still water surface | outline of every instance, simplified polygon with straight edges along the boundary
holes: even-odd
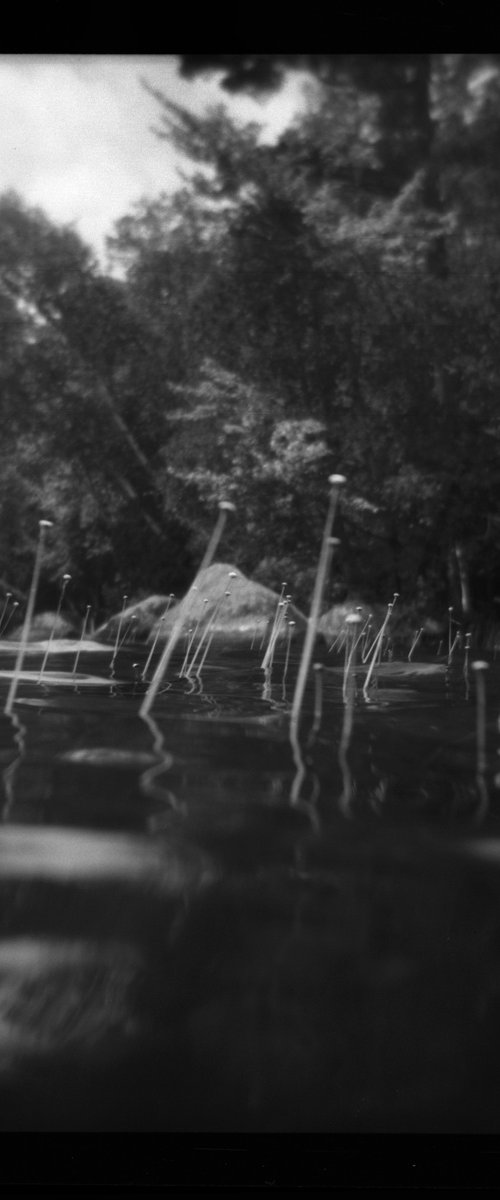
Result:
[[[492,662],[487,677],[487,770],[477,775],[475,681],[463,676],[463,663],[426,670],[394,665],[366,705],[359,689],[349,733],[340,670],[324,670],[321,727],[314,733],[314,692],[311,680],[301,732],[301,762],[288,741],[288,720],[298,660],[279,658],[265,676],[254,653],[221,653],[203,673],[203,690],[171,672],[148,721],[140,718],[142,649],[122,650],[109,682],[109,654],[81,656],[79,671],[105,680],[104,686],[27,680],[20,686],[14,720],[0,717],[0,806],[0,1126],[1,1130],[61,1130],[403,1132],[499,1132],[500,1118],[500,795],[496,788],[500,668]],[[68,671],[68,662],[51,655],[51,671]],[[1,678],[2,709],[9,681]]]

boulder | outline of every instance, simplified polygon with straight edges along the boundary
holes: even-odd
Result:
[[[214,563],[198,575],[182,603],[186,603],[185,631],[199,623],[200,632],[208,621],[213,621],[213,637],[238,642],[251,642],[270,633],[280,596],[271,589],[248,578],[231,563]],[[159,637],[167,639],[180,612],[180,603],[172,606],[163,621],[155,621],[150,638],[155,636],[159,626]],[[286,622],[293,621],[294,625],[285,627],[281,636],[285,637],[290,627],[293,637],[305,631],[308,619],[290,602],[287,612]]]
[[[167,595],[153,595],[130,606],[121,613],[115,613],[93,635],[102,641],[110,642],[114,639],[121,619],[121,636],[126,635],[127,628],[134,640],[152,641],[158,631],[160,639],[167,639],[179,614],[181,603],[188,600],[185,629],[194,628],[200,621],[200,632],[208,620],[214,618],[214,637],[228,639],[238,642],[252,641],[270,632],[280,596],[273,590],[251,580],[230,563],[215,563],[198,574],[184,601],[170,603]],[[304,632],[308,619],[291,603],[287,612],[287,620],[296,622],[291,628],[292,635]]]

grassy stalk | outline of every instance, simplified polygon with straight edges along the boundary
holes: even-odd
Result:
[[[268,645],[261,665],[261,669],[266,670],[269,665],[271,645],[274,650],[274,640],[275,634],[279,621],[284,601],[284,590],[287,585],[285,581],[282,585],[281,592],[277,603],[270,635]]]
[[[4,637],[9,626],[16,611],[19,606],[19,602],[14,600],[11,610],[7,615],[5,622],[1,631],[2,638]]]
[[[206,644],[202,658],[196,673],[199,679],[212,643],[215,632],[216,625],[216,621],[221,610],[224,600],[231,595],[230,591],[226,591],[213,615],[212,620],[210,623],[208,635],[206,640]]]
[[[363,693],[365,700],[369,700],[368,693],[368,689],[374,669],[380,657],[382,650],[383,639],[387,625],[390,619],[394,605],[399,594],[395,593],[393,601],[388,604],[387,613],[383,623],[372,648],[373,651],[369,668],[363,688]]]
[[[287,645],[283,676],[282,682],[284,687],[286,679],[288,668],[291,644],[292,634],[293,629],[295,625],[295,621],[292,620],[288,622]]]
[[[32,623],[38,585],[45,544],[45,538],[47,529],[52,527],[52,521],[40,520],[39,525],[39,534],[32,579],[28,599],[20,644],[13,674],[4,710],[6,715],[11,715],[14,703]]]
[[[334,545],[339,544],[338,539],[332,539],[331,535],[336,511],[339,489],[345,482],[345,477],[338,475],[332,475],[329,480],[331,487],[329,505],[326,517],[308,624],[299,669],[292,706],[290,733],[292,740],[297,738],[298,727],[306,682],[316,635],[319,616],[323,593],[327,575],[330,565]]]
[[[355,676],[356,660],[356,652],[358,644],[361,639],[362,634],[359,630],[359,625],[362,624],[362,619],[359,614],[355,613],[349,615],[346,619],[349,632],[346,642],[346,647],[350,641],[349,652],[346,659],[343,682],[343,700],[346,704],[350,685],[350,681],[351,675]]]
[[[154,640],[149,654],[142,672],[141,679],[144,680],[145,678],[155,650],[161,630],[162,622],[166,619],[171,603],[174,598],[174,594],[170,594],[168,600],[167,606],[159,621]]]
[[[110,666],[111,670],[113,669],[117,654],[120,642],[120,636],[124,612],[128,598],[127,594],[123,596],[122,608],[119,619],[112,657]]]
[[[4,620],[9,604],[12,594],[13,593],[7,592],[5,598],[4,605],[2,611],[0,615],[0,637],[2,634],[2,628]]]
[[[55,631],[60,614],[67,585],[71,578],[71,575],[64,575],[63,577],[59,599],[55,619],[49,636],[48,643],[42,663],[38,682],[40,682],[44,672],[48,659]]]
[[[281,633],[286,620],[286,616],[288,609],[288,602],[285,600],[280,601],[278,618],[274,625],[273,629],[263,661],[260,668],[266,671],[267,667],[272,667],[276,645]]]
[[[153,704],[181,632],[188,613],[191,600],[191,590],[179,606],[179,612],[171,633],[160,660],[158,664],[139,712],[139,716],[146,717]],[[222,502],[219,507],[219,515],[199,570],[198,575],[210,565],[222,535],[229,511],[235,512],[235,506],[228,502]]]
[[[73,675],[75,675],[77,671],[82,646],[85,636],[88,622],[91,610],[91,605],[87,606],[82,628],[80,639],[80,643],[76,654],[73,669]]]
[[[414,639],[409,652],[408,657],[408,662],[412,661],[412,657],[418,643],[423,632],[423,627],[415,632]]]

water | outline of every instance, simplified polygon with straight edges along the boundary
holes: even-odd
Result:
[[[52,655],[48,682],[26,678],[19,690],[14,719],[0,718],[3,823],[0,828],[0,1129],[5,1130],[416,1132],[498,1132],[497,1080],[500,1063],[500,820],[496,786],[500,670],[493,662],[487,675],[487,770],[477,772],[475,680],[465,681],[462,662],[451,669],[392,666],[367,705],[358,693],[349,737],[340,670],[324,670],[321,727],[312,739],[314,696],[312,681],[307,693],[299,760],[290,745],[287,726],[298,659],[281,655],[267,676],[259,669],[259,653],[220,653],[203,672],[203,689],[171,676],[147,721],[140,719],[142,648],[122,650],[109,683],[110,653],[81,655],[78,672],[95,677],[67,687],[68,657]],[[0,676],[2,705],[10,681]],[[8,672],[12,661],[2,652],[1,667]]]

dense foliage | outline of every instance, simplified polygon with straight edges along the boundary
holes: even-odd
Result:
[[[493,612],[500,586],[498,485],[500,353],[500,68],[495,55],[312,56],[307,107],[272,146],[262,138],[259,126],[237,124],[222,105],[198,118],[158,94],[159,133],[185,155],[191,168],[177,194],[148,198],[119,221],[109,242],[111,269],[107,275],[73,231],[55,226],[12,194],[0,199],[1,466],[0,583],[22,597],[28,583],[39,515],[55,520],[42,602],[65,570],[73,576],[68,597],[81,612],[89,602],[99,612],[119,605],[121,596],[184,590],[197,564],[220,497],[235,501],[239,513],[225,536],[224,557],[272,587],[286,580],[298,603],[308,603],[327,499],[327,476],[333,468],[349,477],[341,514],[342,552],[332,577],[330,598],[354,594],[385,601],[397,590],[416,613],[442,613],[450,603],[475,612]],[[226,87],[272,87],[297,56],[223,56],[235,62],[199,64],[226,70]],[[186,74],[197,70],[194,56],[181,56]]]

